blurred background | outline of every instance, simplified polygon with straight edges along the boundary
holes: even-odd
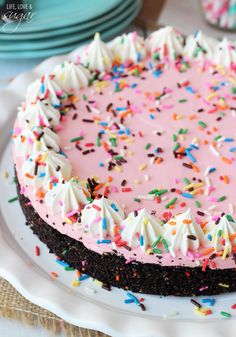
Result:
[[[232,38],[235,33],[236,21],[236,0],[126,0],[20,0],[0,0],[0,88],[6,86],[10,79],[20,72],[29,70],[44,59],[54,55],[67,53],[81,45],[88,43],[92,38],[95,32],[100,31],[102,38],[106,41],[125,31],[137,30],[143,37],[160,26],[173,25],[186,35],[192,33],[200,28],[207,34],[216,37],[221,37],[225,35]]]

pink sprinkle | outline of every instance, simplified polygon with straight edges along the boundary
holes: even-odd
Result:
[[[203,291],[209,288],[207,287],[209,286],[204,286],[206,287],[202,287],[198,290],[202,292]]]
[[[95,217],[94,223],[96,223],[100,221],[101,219],[101,217],[97,217],[96,219]]]
[[[217,202],[217,198],[215,197],[211,197],[207,199],[209,200],[207,201],[213,202]]]
[[[113,186],[110,187],[112,193],[113,192],[117,193],[119,191],[117,187],[113,185]]]
[[[75,210],[72,211],[67,213],[66,216],[66,217],[70,217],[76,214],[77,213],[79,212]]]

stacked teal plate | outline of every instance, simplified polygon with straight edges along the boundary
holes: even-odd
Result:
[[[88,0],[84,1],[74,0],[67,1],[61,0],[39,0],[29,1],[23,0],[24,5],[30,5],[25,13],[26,20],[16,22],[2,23],[0,29],[0,59],[10,59],[48,57],[54,55],[68,52],[74,49],[79,45],[88,43],[91,39],[96,31],[100,32],[103,39],[108,40],[124,30],[134,19],[137,15],[142,5],[142,0]],[[33,15],[32,19],[29,18],[32,13]]]

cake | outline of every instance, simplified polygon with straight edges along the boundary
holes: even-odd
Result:
[[[24,101],[19,109],[12,133],[13,153],[19,200],[29,226],[37,237],[48,246],[50,251],[74,268],[102,282],[106,288],[113,286],[137,292],[161,295],[187,296],[216,294],[236,291],[236,247],[235,196],[236,178],[235,173],[236,133],[236,60],[235,43],[225,39],[218,41],[206,36],[200,31],[186,38],[172,27],[166,27],[154,32],[145,40],[135,32],[121,35],[106,44],[97,33],[90,45],[86,46],[73,62],[68,60],[37,80],[28,87]]]

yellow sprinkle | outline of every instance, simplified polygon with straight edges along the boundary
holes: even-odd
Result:
[[[139,184],[142,182],[138,179],[136,179],[135,178],[134,183],[138,185]]]
[[[180,141],[184,141],[185,140],[185,136],[183,135],[179,135],[178,137]]]
[[[71,283],[71,286],[76,287],[74,286],[79,286],[80,284],[81,283],[77,280],[73,280]]]
[[[229,247],[227,246],[226,246],[223,253],[222,258],[222,260],[225,260],[227,255],[229,251]]]
[[[227,284],[219,283],[219,286],[227,288],[229,288],[229,285]]]
[[[145,225],[149,224],[148,223],[148,219],[146,218],[144,218],[143,223]]]
[[[68,224],[72,224],[73,222],[68,218],[66,218],[66,223]]]
[[[147,249],[145,253],[146,255],[150,255],[150,254],[152,251],[152,249],[148,248],[150,249]]]
[[[184,115],[180,114],[179,113],[176,117],[176,120],[180,120],[184,118]]]
[[[122,172],[122,168],[121,167],[116,165],[115,168],[114,166],[115,171],[120,172],[118,173]]]
[[[100,281],[96,279],[95,278],[94,282],[96,285],[101,286],[102,286],[103,283]]]
[[[139,166],[139,170],[142,171],[146,169],[147,168],[147,164],[144,163]]]
[[[205,98],[208,100],[211,100],[213,98],[217,95],[217,93],[213,93],[209,95]]]
[[[128,144],[134,143],[134,139],[133,138],[129,138],[124,141]]]
[[[3,179],[7,180],[9,177],[9,173],[7,171],[3,171],[2,174]]]

